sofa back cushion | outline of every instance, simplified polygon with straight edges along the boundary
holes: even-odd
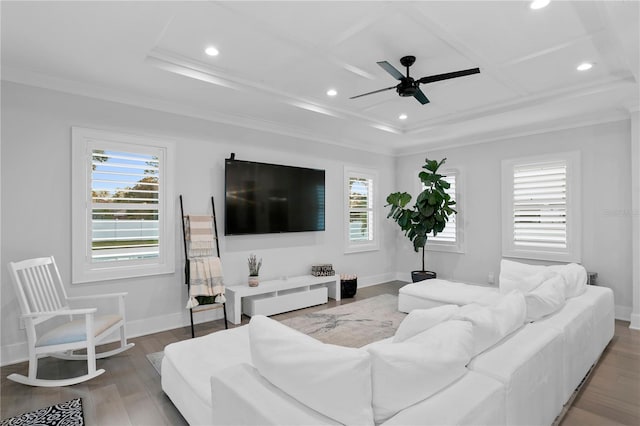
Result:
[[[560,274],[563,279],[562,285],[564,289],[565,298],[577,297],[586,291],[587,279],[587,270],[581,265],[574,263],[547,266],[539,265],[532,265],[505,259],[501,259],[501,263],[499,281],[500,292],[504,294],[516,289],[520,290],[527,293],[533,290],[552,277],[556,274]]]
[[[587,287],[587,272],[584,266],[574,263],[563,265],[553,265],[548,267],[549,270],[556,272],[562,275],[565,280],[565,297],[570,298],[579,296],[585,292]]]
[[[491,306],[482,306],[474,304],[462,306],[453,318],[468,321],[474,326],[472,330],[474,342],[474,347],[473,356],[477,355],[500,341],[518,329],[524,324],[527,313],[527,309],[523,293],[519,291],[514,291],[504,296]]]
[[[557,311],[563,307],[565,303],[565,280],[560,274],[556,274],[546,280],[539,286],[533,290],[525,294],[525,298],[527,309],[527,321],[535,321],[540,319]]]
[[[324,415],[346,425],[373,425],[371,371],[370,354],[364,350],[326,344],[264,316],[258,315],[252,317],[249,326],[249,332],[252,362],[263,377],[289,395],[302,403]]]
[[[445,305],[427,309],[414,309],[406,316],[400,324],[393,338],[393,343],[400,343],[440,323],[449,319],[458,312],[460,306],[454,305]]]
[[[372,363],[373,406],[375,423],[382,423],[400,411],[431,396],[459,378],[467,372],[466,365],[470,360],[473,349],[472,326],[468,321],[449,320],[436,325],[402,342],[377,345],[368,348]]]

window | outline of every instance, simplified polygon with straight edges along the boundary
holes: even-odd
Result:
[[[579,152],[572,152],[545,156],[503,161],[502,169],[503,207],[503,256],[544,260],[571,262],[580,262],[581,255],[580,174]]]
[[[73,128],[72,135],[73,152],[72,191],[72,274],[74,283],[167,273],[174,272],[174,216],[168,200],[172,193],[172,144],[134,136],[81,128]]]
[[[463,240],[462,204],[460,195],[462,188],[459,170],[449,170],[440,172],[445,176],[444,180],[450,184],[450,188],[447,192],[456,203],[453,208],[458,212],[450,216],[445,229],[436,236],[432,234],[428,236],[426,248],[429,250],[464,253]],[[422,183],[420,191],[424,190],[424,186]]]
[[[376,205],[375,192],[374,192],[377,176],[374,171],[359,169],[345,168],[345,253],[373,250],[378,249],[375,209]]]

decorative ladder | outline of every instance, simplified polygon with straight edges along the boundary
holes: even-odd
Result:
[[[182,195],[179,195],[182,221],[183,236],[185,259],[185,283],[187,286],[189,296],[190,294],[190,265],[187,246],[186,227],[187,216],[184,215],[183,200]],[[194,312],[196,313],[202,312],[222,307],[223,309],[225,325],[225,329],[228,329],[227,315],[226,310],[226,303],[213,303],[199,306],[210,306],[202,309],[198,309]],[[212,219],[214,230],[214,236],[217,255],[220,258],[220,252],[218,238],[218,234],[215,210],[214,197],[211,197],[212,213]],[[195,336],[193,318],[194,308],[189,308],[190,312],[191,334],[193,339]]]

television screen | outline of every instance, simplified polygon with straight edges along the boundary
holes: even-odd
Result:
[[[325,171],[322,170],[227,159],[225,165],[225,235],[258,234],[325,230]]]

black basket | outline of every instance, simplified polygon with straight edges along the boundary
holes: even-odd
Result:
[[[357,291],[357,278],[353,279],[347,279],[341,280],[341,298],[353,298]]]

